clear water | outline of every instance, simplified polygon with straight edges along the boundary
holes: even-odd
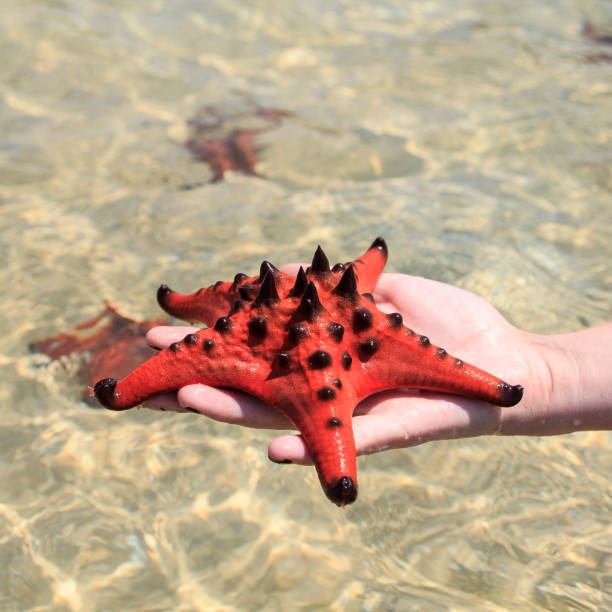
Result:
[[[64,331],[99,312],[107,299],[133,318],[157,317],[154,292],[161,281],[186,292],[241,271],[255,272],[263,257],[277,263],[308,259],[319,242],[333,259],[345,260],[383,234],[391,247],[388,269],[432,277],[480,293],[520,327],[544,333],[570,331],[612,319],[612,64],[593,55],[612,55],[612,48],[586,40],[580,33],[585,20],[610,33],[612,12],[609,1],[329,2],[3,0],[0,8],[0,274],[3,347],[0,351],[0,610],[8,610],[529,610],[599,610],[612,608],[611,435],[599,432],[544,439],[479,439],[441,443],[359,459],[361,494],[357,503],[341,512],[324,499],[312,469],[269,464],[265,454],[270,432],[245,430],[190,416],[139,411],[117,414],[93,409],[81,401],[74,359],[52,364],[28,351],[29,342]],[[233,173],[210,185],[211,170],[182,147],[192,116],[251,116],[255,108],[282,108],[293,114],[258,136],[260,178]]]

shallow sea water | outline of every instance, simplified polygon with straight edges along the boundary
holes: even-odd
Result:
[[[612,610],[612,436],[602,431],[551,438],[478,439],[436,443],[359,459],[360,498],[342,511],[325,500],[312,469],[270,464],[265,454],[271,432],[246,430],[187,415],[136,410],[115,414],[81,402],[74,358],[51,364],[27,346],[98,314],[106,299],[137,320],[158,316],[154,292],[161,281],[186,292],[241,271],[255,272],[263,258],[276,263],[308,259],[319,242],[335,262],[357,254],[380,234],[391,246],[388,270],[427,276],[474,291],[493,303],[517,326],[543,333],[566,332],[612,320],[612,62],[612,48],[589,41],[580,32],[585,21],[611,33],[612,8],[608,1],[514,2],[350,2],[40,1],[4,0],[0,20],[0,283],[2,349],[0,353],[0,610],[230,610]],[[191,118],[237,117],[248,123],[264,107],[292,113],[259,135],[258,177],[230,172],[222,182],[210,183],[211,170],[184,148]]]

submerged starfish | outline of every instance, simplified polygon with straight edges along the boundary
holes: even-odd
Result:
[[[294,279],[264,260],[257,278],[238,273],[232,282],[220,282],[189,295],[181,295],[162,285],[158,291],[158,302],[167,312],[183,320],[203,322],[213,327],[189,334],[180,342],[171,344],[118,383],[115,379],[104,379],[95,384],[95,395],[105,407],[120,411],[137,405],[156,394],[196,383],[240,389],[263,400],[288,417],[300,431],[312,457],[326,495],[339,506],[354,502],[357,496],[356,455],[351,418],[357,402],[374,393],[393,388],[417,388],[467,396],[507,407],[520,401],[524,389],[519,385],[513,386],[433,346],[427,338],[404,326],[400,313],[384,313],[376,307],[371,294],[387,260],[387,245],[379,237],[361,257],[350,263],[331,266],[321,248],[317,248],[310,268],[301,268]]]
[[[593,43],[600,45],[612,45],[612,35],[606,34],[602,34],[591,22],[585,22],[583,25],[582,32],[583,36]],[[612,62],[612,57],[611,53],[599,52],[596,53],[590,53],[585,56],[586,63],[592,63],[590,64],[607,62],[608,63]]]
[[[197,157],[208,164],[213,174],[210,183],[222,181],[227,171],[239,171],[247,175],[260,176],[256,171],[257,157],[261,150],[255,141],[258,135],[280,124],[282,118],[290,116],[290,113],[281,109],[267,108],[259,108],[253,111],[231,115],[218,115],[215,109],[209,108],[207,112],[217,119],[213,124],[202,123],[195,118],[189,122],[192,133],[185,146]],[[249,128],[242,126],[230,128],[233,122],[247,122],[254,119],[259,121],[259,125]]]
[[[81,361],[78,373],[79,378],[85,383],[82,393],[83,400],[91,402],[91,386],[99,379],[112,373],[117,376],[125,376],[145,360],[156,354],[155,350],[147,344],[145,337],[147,330],[153,326],[167,324],[167,318],[152,320],[137,321],[122,316],[111,304],[106,303],[103,311],[97,316],[79,324],[70,331],[40,340],[35,340],[31,345],[31,349],[45,354],[54,361],[68,355],[76,354],[86,356]]]

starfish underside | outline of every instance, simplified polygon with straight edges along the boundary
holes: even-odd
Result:
[[[263,400],[288,417],[304,437],[326,495],[339,506],[354,502],[357,496],[356,453],[351,418],[357,402],[374,393],[393,388],[412,388],[449,393],[479,399],[501,406],[512,406],[522,399],[522,386],[513,386],[431,344],[428,338],[404,326],[400,313],[383,313],[375,305],[371,294],[387,261],[387,245],[379,237],[362,256],[350,263],[331,266],[319,246],[309,267],[292,278],[264,260],[258,276],[250,277],[239,272],[232,282],[218,282],[189,295],[178,294],[163,284],[158,291],[158,302],[170,314],[186,321],[203,323],[211,327],[188,335],[154,356],[122,380],[104,379],[95,384],[95,396],[105,406],[116,411],[134,407],[154,395],[197,383],[239,389]]]

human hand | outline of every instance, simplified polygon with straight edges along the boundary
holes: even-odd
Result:
[[[513,384],[522,384],[526,390],[523,399],[516,407],[502,408],[480,401],[444,394],[410,390],[395,390],[377,394],[366,399],[357,406],[353,418],[353,427],[358,454],[367,454],[383,450],[416,445],[427,441],[499,433],[539,433],[533,415],[547,409],[550,402],[550,384],[545,356],[538,341],[543,337],[521,331],[506,321],[495,308],[476,295],[452,286],[422,278],[399,274],[383,274],[374,293],[377,306],[385,312],[401,312],[407,326],[428,336],[435,345],[444,347],[449,353],[486,370]],[[280,413],[255,398],[236,391],[221,390],[203,385],[190,385],[179,390],[178,394],[165,394],[147,402],[148,407],[179,411],[192,410],[220,421],[267,429],[293,429],[293,425]],[[311,464],[307,448],[300,435],[284,435],[274,439],[269,448],[270,459],[277,462]],[[149,343],[161,348],[181,339],[197,327],[155,327],[147,336]],[[295,274],[297,266],[285,266],[282,271]]]

